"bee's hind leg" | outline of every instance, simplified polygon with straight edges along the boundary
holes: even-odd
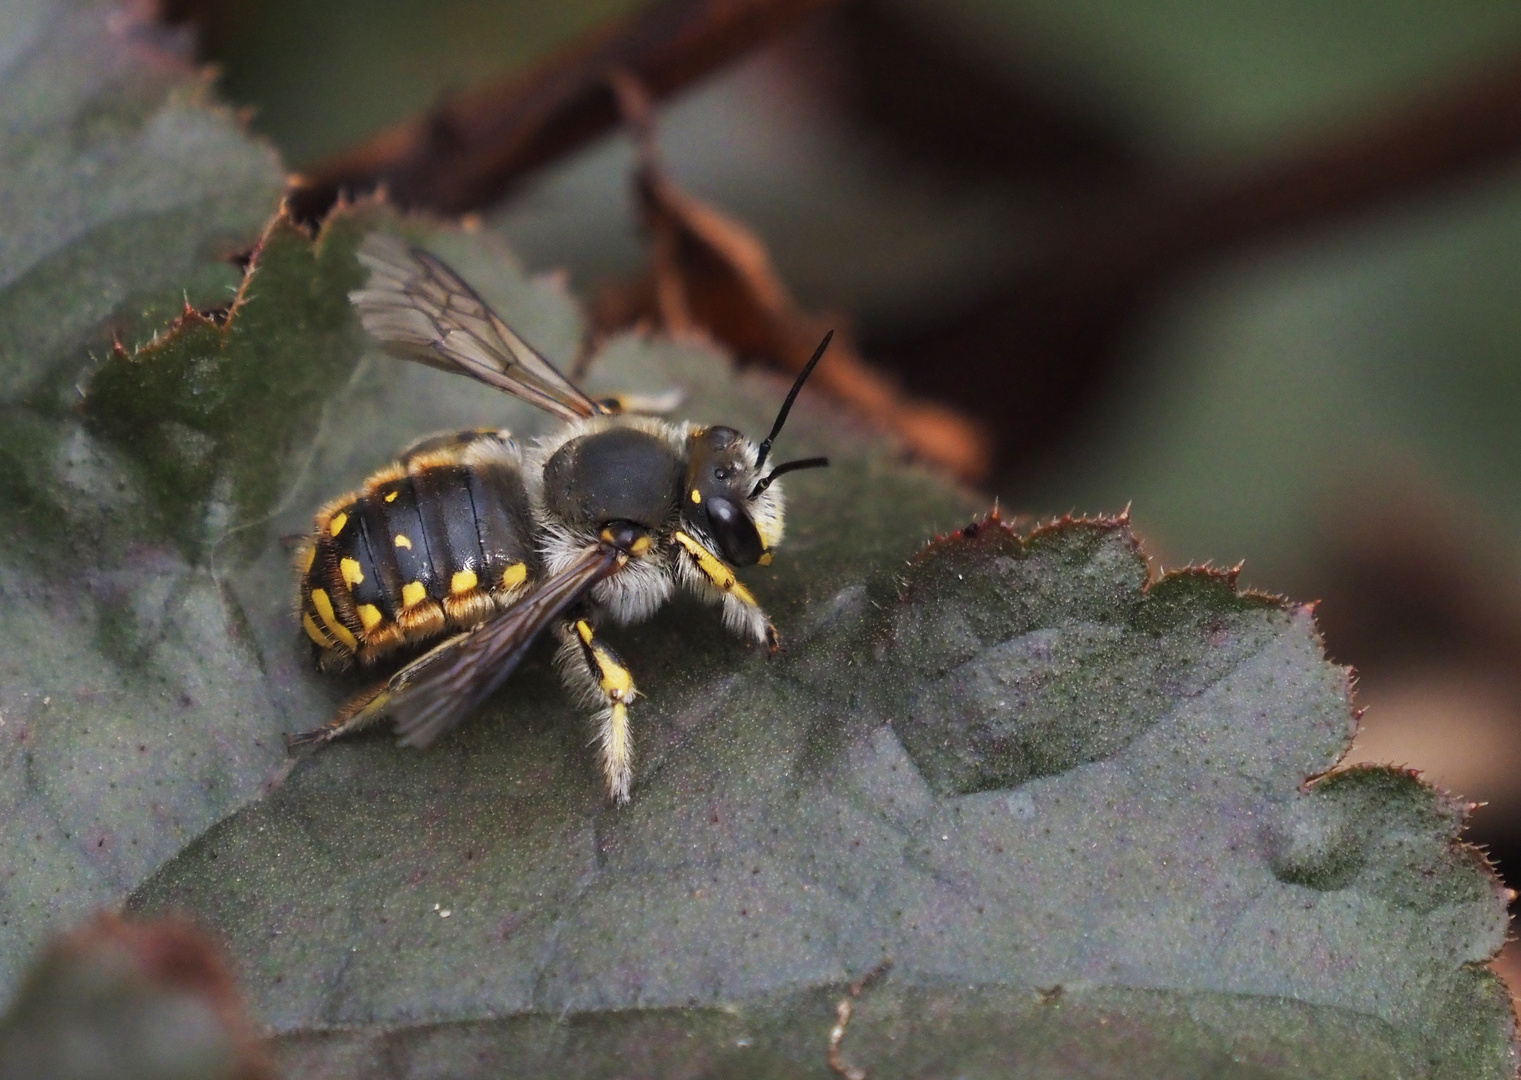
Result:
[[[619,804],[628,802],[631,783],[632,746],[626,707],[638,694],[629,670],[615,652],[596,636],[594,628],[584,617],[564,622],[557,632],[561,644],[555,660],[567,688],[585,704],[598,710],[595,718],[598,728],[596,739],[610,795]]]
[[[317,748],[334,740],[363,730],[377,723],[384,715],[384,707],[389,699],[388,684],[384,682],[357,695],[342,706],[331,720],[322,727],[311,731],[286,735],[287,750],[293,752],[306,748]]]

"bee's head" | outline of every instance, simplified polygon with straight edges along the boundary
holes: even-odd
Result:
[[[775,467],[768,473],[762,472],[769,452],[803,384],[822,357],[833,335],[829,332],[799,376],[781,407],[770,434],[758,447],[733,428],[718,426],[694,429],[689,439],[688,469],[682,515],[687,524],[714,540],[727,563],[736,567],[770,563],[770,550],[781,538],[783,515],[781,491],[771,485],[786,472],[828,465],[827,458],[798,459]]]

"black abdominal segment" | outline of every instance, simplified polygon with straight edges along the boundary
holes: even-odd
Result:
[[[365,664],[403,645],[422,641],[450,628],[468,628],[495,611],[495,596],[515,591],[538,575],[527,495],[518,469],[503,463],[463,464],[463,444],[422,457],[416,455],[371,477],[362,491],[347,497],[320,514],[304,568],[301,593],[302,622],[308,636],[323,650],[324,662],[341,666],[355,655]]]

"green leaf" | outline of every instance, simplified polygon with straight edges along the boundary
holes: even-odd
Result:
[[[241,275],[224,257],[251,243],[278,194],[281,177],[274,155],[242,134],[232,116],[208,102],[203,78],[156,46],[151,33],[108,4],[39,2],[5,5],[0,14],[0,405],[0,749],[0,985],[7,989],[41,937],[133,887],[189,839],[260,790],[264,777],[281,761],[279,710],[210,573],[191,564],[154,528],[132,463],[88,434],[75,410],[95,356],[110,351],[114,331],[127,341],[147,336],[185,303],[224,304]]]
[[[1191,570],[1148,584],[1147,568],[1123,520],[1061,522],[1022,538],[995,521],[972,526],[898,566],[944,493],[912,475],[851,459],[813,415],[788,434],[807,450],[844,453],[845,467],[793,493],[794,539],[756,591],[788,635],[789,647],[774,660],[717,638],[710,613],[680,606],[616,640],[647,696],[637,708],[638,786],[628,809],[607,807],[578,716],[543,665],[531,665],[470,725],[430,754],[414,755],[378,738],[337,745],[299,766],[281,789],[211,830],[133,896],[135,910],[186,909],[227,934],[292,1072],[619,1075],[634,1060],[652,1074],[827,1075],[827,1031],[846,983],[891,957],[889,976],[863,995],[842,1052],[875,1075],[1004,1075],[1019,1068],[1075,1076],[1128,1065],[1127,1075],[1318,1075],[1510,1076],[1514,1065],[1509,998],[1481,964],[1505,934],[1505,895],[1476,852],[1453,844],[1464,812],[1403,772],[1361,769],[1302,784],[1335,764],[1354,728],[1345,671],[1325,663],[1309,610],[1237,592],[1230,575]],[[676,375],[679,351],[625,340],[607,360],[644,360],[647,383]],[[723,377],[693,367],[694,416],[735,418],[743,404],[713,414]]]

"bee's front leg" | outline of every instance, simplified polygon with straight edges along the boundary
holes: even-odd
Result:
[[[562,643],[555,659],[566,687],[586,705],[597,710],[597,741],[610,795],[618,803],[627,803],[631,784],[632,747],[626,708],[638,694],[630,672],[618,655],[596,636],[594,628],[586,618],[573,618],[563,623],[556,633]]]
[[[774,653],[780,646],[775,628],[750,592],[737,578],[733,570],[702,543],[684,531],[677,530],[673,537],[682,550],[675,555],[677,581],[700,597],[722,605],[725,626],[733,633],[765,645]]]

